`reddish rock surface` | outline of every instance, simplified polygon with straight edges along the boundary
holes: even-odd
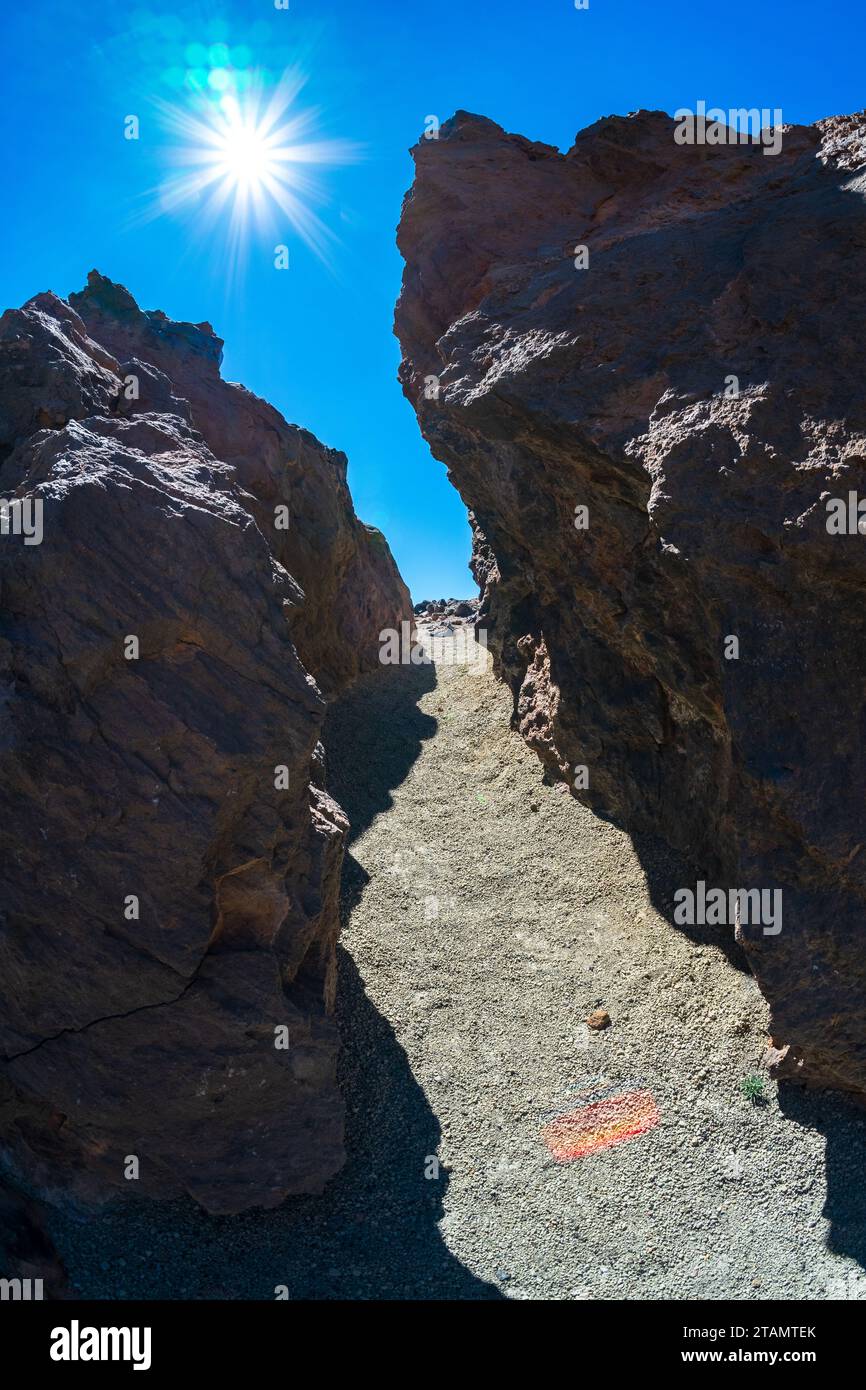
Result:
[[[597,1031],[603,1030],[610,1026],[611,1022],[610,1015],[604,1010],[599,1009],[594,1011],[587,1017],[586,1022],[590,1029]]]
[[[334,691],[377,660],[379,630],[411,616],[409,599],[383,538],[355,518],[345,481],[345,461],[247,391],[219,380],[220,343],[210,329],[140,312],[126,291],[94,274],[75,306],[46,293],[0,318],[0,494],[42,502],[42,544],[11,533],[0,538],[0,691],[0,814],[5,889],[0,912],[0,1142],[5,1165],[35,1192],[97,1200],[125,1191],[163,1197],[187,1192],[213,1212],[278,1204],[288,1193],[317,1191],[342,1163],[343,1104],[336,1084],[335,951],[345,816],[322,788],[323,754],[319,738],[326,703],[315,679]],[[276,504],[289,504],[290,530],[274,529]],[[127,1180],[129,1156],[139,1159],[139,1179]],[[288,1027],[288,1048],[274,1046],[282,1025]],[[128,660],[128,637],[138,638],[138,656]],[[139,397],[126,399],[133,376]]]
[[[576,765],[590,771],[584,800],[636,831],[660,833],[713,885],[783,891],[784,917],[778,936],[742,923],[737,930],[772,1009],[773,1038],[801,1080],[866,1091],[866,904],[863,614],[866,538],[828,533],[826,499],[866,495],[866,409],[859,344],[866,307],[866,124],[854,115],[785,130],[781,154],[767,156],[760,145],[677,145],[673,120],[658,111],[604,119],[580,134],[568,153],[506,133],[490,121],[461,112],[413,151],[417,169],[398,233],[406,266],[395,326],[403,348],[402,381],[434,454],[445,462],[475,520],[474,572],[484,591],[479,621],[514,696],[515,722],[552,774],[574,784]],[[726,638],[739,640],[739,659],[725,659]],[[588,507],[588,528],[577,529],[578,507]]]
[[[292,611],[292,635],[301,659],[326,695],[335,693],[361,672],[377,668],[380,631],[410,615],[412,603],[380,531],[357,520],[346,481],[347,456],[320,443],[310,432],[288,423],[276,409],[238,384],[224,381],[219,373],[223,344],[209,325],[176,323],[158,311],[142,312],[126,289],[93,271],[84,290],[68,299],[92,336],[121,362],[123,375],[138,374],[142,399],[128,404],[122,397],[118,409],[146,409],[149,396],[163,410],[168,390],[188,401],[192,421],[214,456],[234,467],[239,485],[251,495],[247,504],[276,556],[305,592],[305,602]],[[289,528],[275,527],[275,507],[288,506]]]

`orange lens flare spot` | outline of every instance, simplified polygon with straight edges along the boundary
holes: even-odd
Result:
[[[597,1152],[644,1133],[658,1125],[660,1117],[653,1095],[648,1090],[636,1090],[601,1100],[558,1116],[546,1124],[541,1131],[542,1138],[557,1162],[568,1162]]]

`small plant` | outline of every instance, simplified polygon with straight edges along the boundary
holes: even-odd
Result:
[[[756,1073],[752,1073],[743,1078],[740,1084],[740,1089],[743,1096],[753,1104],[757,1104],[766,1100],[764,1079]]]

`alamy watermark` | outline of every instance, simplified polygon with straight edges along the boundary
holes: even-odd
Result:
[[[707,108],[705,101],[698,101],[695,110],[680,107],[674,114],[675,125],[674,138],[676,143],[682,145],[728,145],[761,143],[764,156],[780,154],[782,148],[783,132],[783,116],[781,108],[736,108],[726,112],[719,108]]]
[[[860,499],[856,491],[852,490],[848,492],[847,499],[831,497],[826,500],[826,529],[829,535],[866,535],[866,499]]]
[[[700,880],[694,889],[684,888],[677,889],[674,894],[674,924],[679,925],[762,925],[764,936],[776,936],[782,931],[782,889],[737,889],[707,888],[705,881]]]
[[[148,1327],[105,1326],[81,1326],[79,1320],[73,1318],[69,1327],[60,1325],[51,1330],[50,1358],[54,1361],[115,1361],[131,1362],[133,1371],[148,1370],[151,1365],[152,1328]]]
[[[40,1301],[44,1299],[43,1279],[0,1278],[0,1301]]]
[[[24,545],[40,545],[43,539],[43,502],[41,498],[26,497],[9,499],[0,498],[0,536],[10,536],[23,537]]]

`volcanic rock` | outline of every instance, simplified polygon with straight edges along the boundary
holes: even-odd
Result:
[[[289,1193],[318,1191],[342,1163],[343,1103],[336,1083],[335,952],[345,815],[322,788],[324,698],[308,663],[321,658],[324,685],[334,690],[377,661],[379,625],[394,626],[411,614],[410,601],[383,539],[356,520],[345,482],[345,461],[242,388],[219,380],[220,344],[209,329],[140,313],[128,292],[94,274],[77,306],[46,293],[0,318],[0,493],[7,499],[0,548],[1,832],[5,876],[0,916],[0,1143],[5,1168],[35,1194],[98,1201],[127,1191],[162,1197],[187,1193],[213,1212],[276,1205]],[[40,508],[42,543],[32,543],[10,523],[22,503]],[[288,505],[289,531],[274,528],[276,499]]]
[[[62,1260],[45,1226],[44,1211],[40,1204],[7,1185],[0,1189],[0,1278],[21,1281],[20,1293],[21,1299],[55,1301],[69,1299],[75,1296]]]
[[[414,606],[414,614],[421,618],[444,618],[466,620],[475,619],[479,606],[479,599],[424,600]]]
[[[611,1025],[611,1019],[608,1012],[601,1009],[594,1010],[587,1018],[586,1022],[589,1028],[595,1031],[601,1031],[607,1028]]]
[[[400,377],[434,455],[445,463],[474,520],[473,572],[484,592],[478,621],[514,698],[514,721],[554,778],[563,778],[590,805],[633,830],[661,835],[712,885],[783,892],[784,918],[779,933],[752,918],[723,926],[739,936],[772,1010],[772,1035],[808,1082],[866,1091],[866,1020],[864,738],[866,539],[856,531],[857,499],[866,495],[866,409],[860,340],[866,302],[866,116],[841,117],[784,130],[781,152],[767,155],[762,144],[683,145],[663,112],[605,118],[580,134],[568,152],[512,135],[486,119],[461,112],[413,150],[417,177],[404,205],[398,240],[406,265],[395,325],[404,351]],[[853,500],[854,526],[837,535],[828,526],[828,504]]]
[[[336,693],[362,672],[376,669],[379,658],[379,632],[411,616],[411,601],[381,532],[356,518],[346,480],[347,456],[320,443],[311,433],[287,422],[275,408],[238,384],[224,381],[220,374],[223,344],[208,324],[175,323],[159,311],[142,312],[128,291],[92,270],[85,290],[68,298],[90,334],[120,361],[123,376],[141,376],[141,363],[150,375],[143,389],[152,393],[154,378],[186,399],[194,424],[214,456],[234,467],[239,485],[250,493],[249,507],[277,559],[300,585],[306,600],[290,616],[291,633],[300,658],[327,696]],[[127,401],[124,391],[117,406],[124,412],[142,409],[142,401]],[[277,514],[277,508],[287,508],[287,526]]]

